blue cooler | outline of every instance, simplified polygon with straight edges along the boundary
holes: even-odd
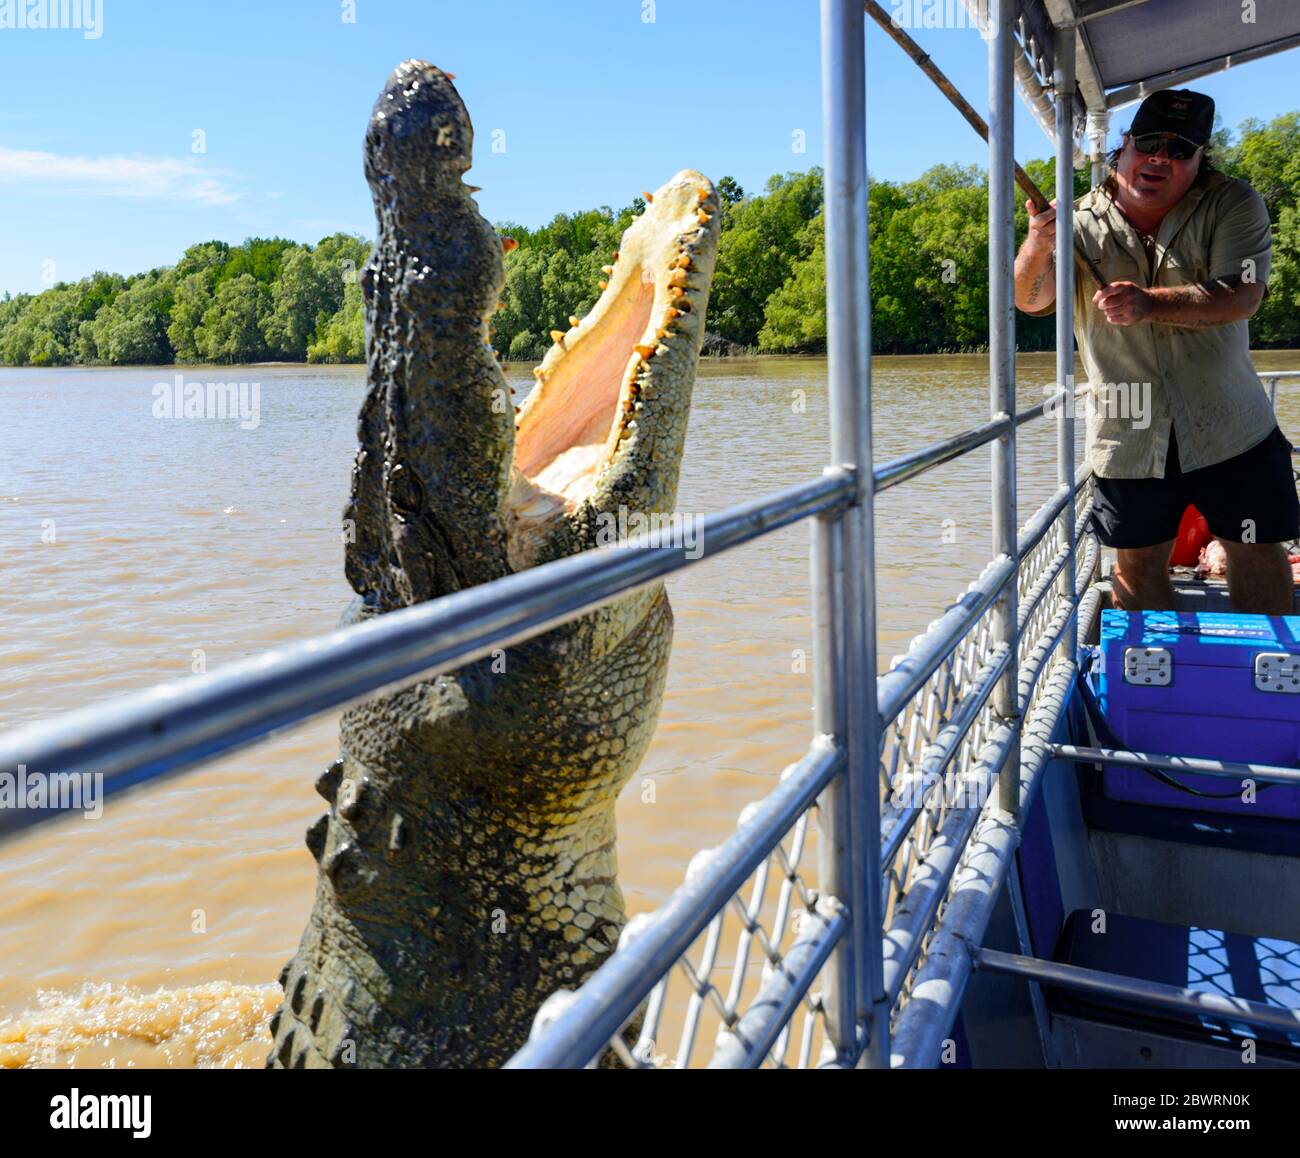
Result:
[[[1100,661],[1092,677],[1106,725],[1120,745],[1134,751],[1300,767],[1300,616],[1275,617],[1233,613],[1144,612],[1102,611]],[[1163,774],[1205,796],[1184,791],[1145,770],[1107,766],[1102,776],[1102,795],[1108,799],[1167,807],[1300,820],[1300,786],[1256,784],[1254,803],[1241,800],[1241,781],[1177,772]]]

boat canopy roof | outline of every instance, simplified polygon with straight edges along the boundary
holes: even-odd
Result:
[[[1080,100],[1088,111],[1118,108],[1140,100],[1155,90],[1183,86],[1199,77],[1300,45],[1300,2],[1294,0],[1066,0],[1020,0],[1020,43],[1044,83],[1050,82],[1054,28],[1076,22],[1080,31],[1076,61]]]

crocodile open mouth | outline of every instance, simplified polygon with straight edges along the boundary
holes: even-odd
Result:
[[[653,328],[655,288],[652,270],[642,267],[622,277],[622,285],[617,291],[605,290],[610,297],[603,324],[580,323],[566,334],[559,334],[540,371],[538,384],[519,412],[514,465],[538,490],[564,499],[571,508],[591,491],[596,473],[608,457],[610,441],[620,432],[627,415],[624,407],[637,366],[632,357],[637,344],[653,342],[668,319],[662,316]]]
[[[702,335],[702,317],[715,248],[717,201],[711,182],[694,170],[684,170],[647,199],[647,209],[627,230],[602,283],[602,294],[586,318],[571,318],[569,330],[552,332],[554,344],[534,373],[539,381],[517,413],[514,466],[508,512],[514,529],[575,509],[593,496],[601,480],[638,439],[653,437],[655,424],[685,409],[690,401],[677,395],[689,389]]]

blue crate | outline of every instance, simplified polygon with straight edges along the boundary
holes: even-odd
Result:
[[[1100,663],[1093,677],[1105,720],[1115,737],[1129,750],[1300,767],[1300,616],[1273,617],[1235,613],[1146,612],[1102,611]],[[1240,781],[1181,773],[1167,773],[1183,785],[1202,793],[1232,796],[1212,799],[1178,789],[1143,770],[1110,766],[1104,770],[1102,794],[1109,799],[1173,808],[1300,820],[1300,787],[1257,785],[1255,801],[1242,800]]]

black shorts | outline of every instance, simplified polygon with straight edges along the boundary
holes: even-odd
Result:
[[[1186,505],[1193,503],[1206,518],[1211,533],[1218,538],[1237,542],[1280,543],[1300,537],[1300,508],[1292,466],[1291,445],[1277,426],[1262,442],[1234,457],[1213,465],[1184,473],[1180,469],[1176,440],[1171,432],[1165,477],[1130,479],[1095,478],[1094,509],[1090,522],[1103,544],[1115,548],[1140,548],[1174,540]]]

